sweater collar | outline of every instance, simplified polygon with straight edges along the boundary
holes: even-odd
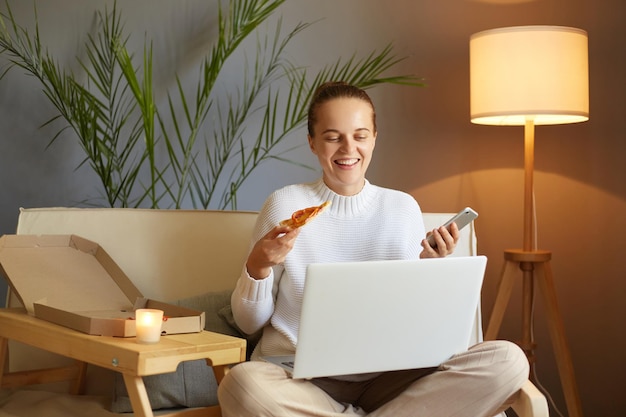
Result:
[[[322,178],[319,178],[313,185],[314,192],[318,195],[320,201],[331,201],[333,204],[329,207],[329,211],[335,215],[342,217],[346,216],[351,217],[368,210],[371,206],[376,194],[376,188],[366,178],[364,186],[359,193],[351,196],[344,196],[336,193],[326,186]]]

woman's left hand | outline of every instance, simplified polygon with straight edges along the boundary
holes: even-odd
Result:
[[[444,257],[452,254],[459,239],[460,233],[456,223],[452,223],[449,232],[445,227],[441,226],[428,234],[433,234],[437,246],[433,247],[428,243],[427,239],[423,239],[421,243],[423,250],[420,255],[420,258],[429,258]]]

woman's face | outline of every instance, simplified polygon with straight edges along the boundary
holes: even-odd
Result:
[[[329,100],[317,108],[317,123],[313,126],[314,136],[308,138],[310,149],[317,156],[323,171],[323,179],[326,185],[337,194],[348,196],[358,194],[364,185],[365,174],[370,162],[375,145],[376,135],[373,120],[373,110],[368,102],[355,98],[339,98]]]

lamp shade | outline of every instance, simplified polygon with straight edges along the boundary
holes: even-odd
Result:
[[[581,29],[557,26],[519,26],[482,31],[470,37],[470,103],[471,121],[476,124],[499,125],[524,125],[528,119],[538,125],[574,123],[588,120],[589,112],[588,83],[588,50],[587,33]]]

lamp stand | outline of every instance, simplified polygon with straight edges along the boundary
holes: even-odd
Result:
[[[523,250],[504,250],[505,261],[492,313],[485,334],[485,340],[495,340],[511,295],[518,268],[522,273],[523,280],[522,309],[522,337],[520,345],[527,355],[531,368],[530,377],[534,376],[535,357],[534,350],[536,346],[533,340],[532,327],[535,284],[537,284],[546,307],[547,320],[567,409],[570,417],[582,417],[582,408],[576,384],[570,352],[566,341],[563,321],[559,311],[554,282],[550,265],[551,251],[537,250],[533,248],[534,236],[533,205],[534,121],[529,119],[525,125],[525,179],[524,202],[524,231]]]

